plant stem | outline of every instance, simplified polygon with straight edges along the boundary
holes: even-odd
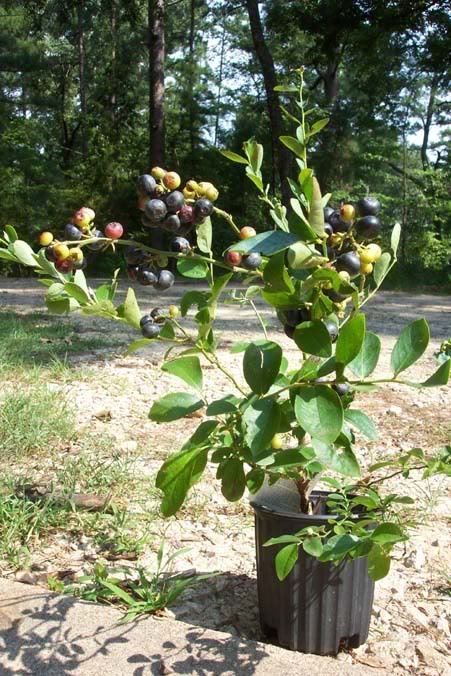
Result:
[[[232,216],[226,212],[216,207],[214,207],[213,212],[225,220],[230,226],[235,233],[235,234],[239,235],[240,234],[240,230],[235,224]]]
[[[244,268],[229,265],[212,258],[195,253],[185,254],[168,251],[164,251],[138,243],[133,240],[115,240],[114,243],[124,246],[134,246],[153,254],[179,259],[199,260],[233,272],[242,272],[251,275],[261,277],[262,273],[258,271],[250,271]],[[71,241],[66,241],[61,243],[68,245],[77,245],[77,247],[82,247],[94,243],[104,242],[110,244],[113,242],[110,238],[91,238],[77,242]]]
[[[424,465],[407,468],[404,468],[386,476],[375,479],[373,481],[367,482],[364,479],[357,483],[365,485],[367,487],[387,480],[401,474],[407,470],[409,471],[426,469],[428,465],[424,464]]]
[[[260,323],[266,340],[268,340],[268,336],[265,324],[260,312],[258,310],[255,305],[255,303],[251,300],[253,299],[247,299],[252,308]]]

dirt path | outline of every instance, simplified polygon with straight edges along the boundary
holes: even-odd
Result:
[[[442,480],[433,480],[422,486],[413,484],[407,489],[418,498],[419,509],[430,516],[415,538],[397,552],[397,559],[388,577],[378,584],[370,640],[358,650],[339,655],[339,660],[360,662],[370,667],[381,667],[394,674],[445,674],[450,667],[446,657],[450,636],[449,593],[451,540],[448,517],[450,503]],[[115,438],[115,450],[123,453],[136,452],[136,472],[153,476],[163,458],[178,447],[199,422],[197,418],[160,427],[147,419],[150,404],[173,386],[174,379],[158,370],[164,347],[153,346],[128,357],[105,354],[101,344],[105,332],[116,331],[125,344],[136,338],[136,334],[112,323],[91,318],[72,316],[61,320],[71,322],[76,332],[90,333],[99,339],[99,349],[73,360],[74,364],[95,372],[96,377],[67,385],[53,384],[65,391],[82,411],[90,411],[91,417],[80,414],[80,424]],[[247,503],[229,504],[221,496],[210,472],[196,489],[177,519],[171,519],[165,538],[174,546],[191,546],[192,550],[179,563],[180,569],[195,568],[199,571],[220,570],[220,575],[194,591],[171,611],[179,619],[255,638],[259,637],[256,597],[252,515]],[[360,454],[364,462],[372,462],[386,452],[396,453],[417,446],[432,448],[450,440],[450,389],[411,390],[392,384],[375,394],[361,398],[361,407],[373,416],[379,428],[381,441],[361,444]],[[434,352],[451,331],[451,299],[439,296],[385,292],[367,306],[368,327],[381,335],[383,345],[380,366],[387,375],[391,349],[402,326],[415,318],[423,317],[431,323],[431,341],[424,360],[409,371],[412,378],[425,378],[436,366]],[[232,342],[260,336],[259,325],[250,309],[227,305],[220,310],[218,325],[221,335],[221,357],[239,378],[241,355],[231,355],[227,349]],[[23,313],[43,308],[42,298],[44,291],[34,280],[8,280],[0,280],[0,309],[7,308]],[[177,301],[187,286],[176,287],[160,298],[140,287],[136,289],[142,310]],[[275,317],[263,309],[270,336],[282,344],[294,364],[299,352],[283,333]],[[206,370],[206,396],[217,396],[232,390],[213,370]],[[71,551],[54,550],[63,566],[70,563]],[[157,519],[154,525],[154,533],[161,533],[167,526]],[[154,553],[150,551],[142,558],[143,563],[154,561]],[[111,415],[97,419],[98,411],[109,411]],[[401,479],[395,488],[405,488]],[[131,495],[130,508],[136,508]]]

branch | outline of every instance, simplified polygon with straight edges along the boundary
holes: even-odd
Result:
[[[394,171],[398,174],[407,178],[415,184],[420,187],[424,190],[426,190],[426,184],[418,178],[412,174],[403,170],[403,169],[399,167],[390,161],[386,160],[386,164]]]

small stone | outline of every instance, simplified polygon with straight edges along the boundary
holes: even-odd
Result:
[[[394,405],[392,406],[390,406],[386,411],[386,413],[391,415],[395,415],[397,416],[402,414],[402,408],[398,406]]]
[[[437,629],[438,629],[448,636],[450,636],[451,634],[450,630],[449,623],[445,615],[442,615],[438,618],[437,623]]]
[[[33,585],[37,583],[37,576],[32,573],[28,571],[18,571],[15,576],[17,581],[22,583],[27,584]]]

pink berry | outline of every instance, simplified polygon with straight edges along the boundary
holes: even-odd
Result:
[[[122,236],[124,231],[123,227],[120,223],[116,222],[112,222],[107,224],[105,228],[104,233],[107,238],[114,239],[118,239]]]

